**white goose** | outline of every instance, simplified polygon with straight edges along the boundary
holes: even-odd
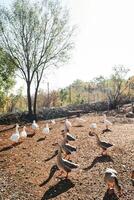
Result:
[[[43,128],[42,132],[45,134],[49,134],[50,132],[50,131],[48,123],[47,122],[46,127]]]
[[[39,125],[37,124],[35,120],[33,120],[32,127],[33,131],[34,129],[34,134],[36,130],[39,129]]]
[[[77,117],[76,120],[78,126],[83,126],[83,125],[86,121],[87,120]]]
[[[72,126],[71,122],[67,119],[65,121],[64,131],[66,132],[70,131],[69,130]]]
[[[57,124],[56,123],[54,119],[49,121],[51,122],[52,126],[53,125]]]
[[[103,120],[106,127],[106,130],[110,130],[109,127],[110,126],[112,126],[112,124],[108,119],[107,121],[107,117],[105,113],[103,116]]]
[[[22,138],[26,138],[27,137],[26,126],[24,126],[22,131],[20,133],[20,137]]]
[[[10,140],[14,143],[18,143],[18,142],[20,138],[19,129],[18,131],[19,126],[20,125],[16,124],[16,132],[11,135]]]
[[[97,128],[97,124],[96,123],[92,123],[90,126],[91,132],[90,130],[89,134],[93,135],[95,131]]]

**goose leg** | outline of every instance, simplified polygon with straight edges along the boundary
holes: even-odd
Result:
[[[108,130],[109,129],[107,124],[106,126],[106,130]]]
[[[68,173],[67,171],[65,178],[68,178]]]
[[[56,176],[60,176],[65,172],[61,170],[60,170],[60,173]]]
[[[70,155],[66,154],[65,157],[65,159],[69,160],[70,159]]]
[[[107,148],[106,150],[104,149],[103,148],[101,155],[107,155]]]

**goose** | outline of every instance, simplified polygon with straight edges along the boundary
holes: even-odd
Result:
[[[113,191],[115,187],[118,191],[120,196],[122,193],[122,188],[118,181],[117,175],[117,171],[111,168],[107,168],[105,171],[104,181],[107,185],[108,186],[108,190],[109,190],[113,189]]]
[[[75,141],[76,140],[76,136],[72,134],[71,134],[68,132],[63,132],[62,134],[63,138],[66,138],[66,142],[71,141]]]
[[[134,185],[134,170],[132,170],[131,175],[131,180],[133,187]]]
[[[68,178],[68,173],[69,173],[74,170],[78,168],[79,166],[79,165],[69,161],[62,158],[62,154],[61,153],[62,149],[60,145],[58,143],[58,148],[57,161],[57,165],[61,172],[59,175],[60,176],[64,173],[62,172],[66,172],[66,177],[64,178]]]
[[[33,131],[34,129],[34,134],[35,132],[39,127],[39,125],[35,122],[37,121],[33,120],[32,127]]]
[[[49,134],[50,131],[48,123],[47,122],[46,127],[43,128],[42,132],[45,134]]]
[[[69,130],[72,126],[71,122],[67,119],[65,121],[64,131],[66,132],[70,131]]]
[[[20,138],[26,138],[27,137],[26,126],[24,126],[22,131],[20,133]]]
[[[92,136],[97,128],[97,124],[96,123],[92,123],[90,126],[91,131],[89,132],[90,136],[91,134]]]
[[[83,124],[87,121],[81,118],[78,117],[75,119],[78,125],[79,126],[83,126]]]
[[[61,134],[63,136],[63,139],[65,139],[67,144],[69,141],[75,141],[76,140],[76,136],[75,135],[71,134],[69,132],[63,132]],[[57,142],[53,144],[53,146],[57,145]],[[65,138],[66,138],[66,139]]]
[[[107,155],[107,149],[113,146],[113,144],[105,142],[106,141],[101,141],[98,135],[99,134],[94,133],[94,134],[96,137],[97,145],[103,149],[101,150],[103,150],[101,154],[103,155]]]
[[[112,124],[108,119],[107,121],[107,117],[105,113],[103,116],[103,120],[106,127],[105,131],[109,130],[110,132],[109,126],[112,126]]]
[[[67,137],[64,137],[64,138],[61,144],[62,149],[65,153],[65,155],[66,153],[65,158],[70,159],[70,154],[72,154],[76,152],[77,148],[69,144],[68,145],[68,141]]]
[[[20,125],[16,124],[16,132],[11,135],[10,139],[14,144],[18,143],[19,139],[20,139],[20,135],[19,130],[18,131],[19,126]]]
[[[57,124],[56,123],[54,119],[49,121],[51,122],[52,126],[53,125]]]

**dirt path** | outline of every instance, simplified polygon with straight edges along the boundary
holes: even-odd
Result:
[[[86,115],[82,117],[87,121],[83,123],[84,127],[77,127],[76,118],[70,119],[73,125],[71,132],[77,136],[77,140],[73,144],[78,150],[76,154],[72,155],[71,159],[80,165],[80,169],[75,172],[71,172],[68,179],[56,179],[58,171],[56,164],[56,156],[57,152],[55,147],[53,145],[58,139],[62,139],[61,132],[64,126],[63,122],[58,121],[53,127],[49,135],[44,136],[41,131],[42,128],[46,122],[39,122],[40,129],[34,137],[29,137],[23,142],[17,146],[12,147],[9,138],[14,131],[14,129],[1,133],[0,150],[0,200],[41,200],[49,199],[64,200],[111,200],[107,198],[106,192],[107,188],[104,182],[104,172],[107,167],[112,167],[118,172],[118,176],[123,187],[123,195],[118,199],[123,200],[132,200],[134,196],[133,186],[130,180],[130,173],[133,168],[134,170],[134,124],[115,123],[112,127],[112,132],[107,132],[100,135],[101,139],[113,143],[113,147],[109,149],[109,156],[105,157],[98,157],[102,151],[96,144],[94,136],[89,136],[89,127],[92,122],[96,122],[98,126],[98,132],[101,133],[104,127],[102,120],[102,116],[94,116]],[[30,134],[33,131],[28,127]],[[117,199],[113,196],[112,200]],[[4,126],[0,126],[1,130]]]

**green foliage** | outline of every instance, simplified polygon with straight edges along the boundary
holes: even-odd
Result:
[[[7,94],[11,88],[12,88],[15,83],[14,78],[15,78],[14,74],[15,72],[15,68],[14,64],[9,55],[10,54],[8,54],[2,49],[0,49],[0,105],[1,109],[5,104],[6,102],[6,98]]]
[[[68,97],[68,93],[67,89],[63,88],[65,89],[61,89],[59,93],[61,102],[61,105],[63,102],[63,104],[67,103]]]
[[[97,101],[101,101],[108,100],[111,102],[118,103],[122,100],[123,97],[127,96],[128,92],[128,87],[127,80],[125,80],[127,73],[129,70],[123,66],[121,65],[120,67],[120,65],[113,68],[113,72],[110,77],[111,78],[105,78],[102,76],[96,77],[92,80],[88,82],[85,82],[79,79],[74,81],[71,85],[65,88],[60,91],[60,98],[63,104],[64,105],[68,103],[74,104],[89,103]]]

